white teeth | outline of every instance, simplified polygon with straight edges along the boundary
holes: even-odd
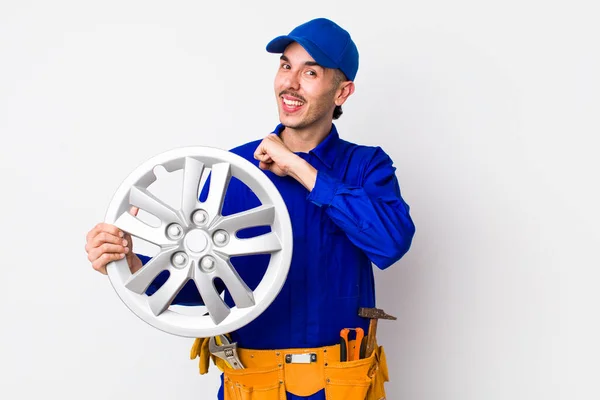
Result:
[[[283,102],[287,105],[292,106],[299,106],[303,105],[303,103],[299,101],[288,100],[288,99],[283,98]]]

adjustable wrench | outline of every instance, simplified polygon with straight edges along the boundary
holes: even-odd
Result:
[[[236,369],[244,369],[242,364],[238,357],[237,350],[237,342],[231,343],[228,338],[224,335],[218,335],[222,345],[217,345],[215,337],[211,337],[209,340],[209,351],[214,355],[224,360],[228,363],[231,368]]]

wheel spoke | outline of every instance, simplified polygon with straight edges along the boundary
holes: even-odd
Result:
[[[216,274],[224,283],[238,308],[244,308],[254,306],[255,302],[253,292],[246,284],[239,275],[229,260],[222,259],[221,257],[216,257]]]
[[[230,236],[230,242],[223,247],[215,247],[214,251],[230,257],[235,256],[249,255],[271,253],[281,250],[281,244],[277,235],[273,232],[268,232],[270,233],[247,239],[239,239],[234,236]]]
[[[162,252],[155,256],[125,282],[125,286],[130,290],[136,293],[141,294],[145,292],[148,287],[161,272],[169,267],[170,263],[170,258],[176,250],[174,247],[174,249]]]
[[[221,215],[222,206],[226,191],[231,177],[230,164],[228,163],[220,163],[212,165],[209,190],[207,199],[203,204],[204,209],[209,213],[209,225],[214,219],[216,215]]]
[[[133,186],[130,192],[130,203],[135,206],[152,214],[159,218],[162,222],[171,223],[176,222],[180,224],[185,225],[176,211],[153,195],[145,189]]]
[[[186,269],[179,270],[171,267],[169,277],[167,280],[152,296],[148,297],[148,302],[151,309],[156,317],[166,310],[181,289],[189,279],[189,276]]]
[[[186,157],[185,160],[182,199],[182,205],[181,209],[189,222],[190,220],[192,212],[196,209],[199,203],[198,199],[199,197],[199,189],[202,176],[204,169],[204,164],[192,157]]]
[[[159,227],[158,228],[150,226],[128,212],[125,212],[119,216],[114,225],[136,237],[157,245],[164,249],[176,245],[177,243],[168,239],[163,228]]]
[[[229,315],[231,311],[220,296],[213,283],[214,275],[212,274],[207,274],[199,270],[199,268],[195,268],[194,271],[196,271],[194,278],[194,281],[212,320],[216,324],[220,323]]]
[[[261,206],[242,212],[223,217],[214,227],[215,230],[221,229],[231,233],[232,234],[239,230],[250,227],[272,225],[274,221],[275,209],[273,205],[261,205]]]

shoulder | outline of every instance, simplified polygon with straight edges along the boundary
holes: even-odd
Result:
[[[340,138],[338,145],[339,153],[342,157],[339,157],[355,165],[360,165],[363,169],[367,169],[384,165],[392,165],[393,163],[392,159],[384,150],[381,146],[366,145],[354,143],[341,139]]]

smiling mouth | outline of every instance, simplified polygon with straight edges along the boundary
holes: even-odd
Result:
[[[305,103],[299,100],[294,100],[282,97],[282,100],[284,104],[290,107],[299,107],[303,105]]]
[[[304,102],[297,100],[292,100],[284,98],[283,99],[284,104],[289,105],[287,106],[297,107],[301,106],[305,103]]]

